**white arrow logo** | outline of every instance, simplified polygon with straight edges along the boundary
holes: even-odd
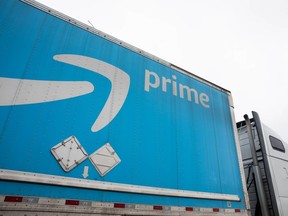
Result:
[[[88,171],[89,171],[89,167],[88,166],[84,166],[83,174],[82,175],[85,179],[89,176]]]
[[[130,85],[130,79],[129,75],[120,69],[114,66],[102,61],[92,58],[84,56],[79,55],[65,54],[55,55],[54,60],[69,64],[83,68],[100,74],[104,76],[110,80],[112,87],[108,98],[100,114],[94,123],[91,129],[93,132],[97,132],[110,123],[118,113],[124,103],[128,93]]]
[[[49,102],[71,98],[87,94],[93,92],[94,87],[90,82],[84,81],[52,81],[30,80],[7,78],[0,78],[0,106],[21,105]],[[128,74],[116,67],[100,60],[85,56],[68,54],[61,54],[52,57],[57,61],[69,64],[83,68],[102,75],[110,80],[112,86],[107,100],[102,110],[92,126],[92,132],[96,132],[102,129],[112,121],[121,109],[126,99],[130,85],[130,78]]]
[[[84,81],[54,81],[32,80],[22,79],[6,78],[0,77],[0,106],[22,105],[49,102],[67,99],[83,95],[90,93],[94,91],[94,86],[90,82]]]

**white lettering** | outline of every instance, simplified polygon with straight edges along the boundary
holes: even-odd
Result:
[[[205,104],[206,101],[208,103],[209,102],[209,98],[207,94],[203,93],[201,93],[200,96],[200,102],[204,107],[209,108],[210,107],[209,104]]]
[[[160,80],[158,75],[156,73],[152,72],[151,72],[148,70],[146,70],[145,75],[145,91],[149,92],[150,91],[150,87],[157,88],[158,88],[160,84]],[[151,83],[151,74],[154,78],[154,83]]]
[[[167,90],[167,83],[171,83],[171,79],[168,79],[164,77],[162,77],[162,91],[166,92]]]
[[[173,95],[176,96],[177,96],[177,82],[175,81],[172,82],[173,88]],[[174,75],[172,75],[172,78],[175,80],[178,78]]]
[[[156,89],[159,87],[163,92],[167,93],[170,84],[171,94],[175,95],[173,96],[178,96],[178,92],[179,92],[179,96],[181,99],[185,99],[185,97],[187,101],[194,102],[195,104],[199,104],[199,100],[202,106],[206,108],[210,108],[209,102],[209,98],[207,94],[203,93],[199,94],[197,90],[186,85],[180,84],[182,83],[177,84],[177,77],[174,75],[172,75],[172,79],[167,78],[163,76],[160,78],[157,73],[146,70],[145,73],[145,82],[144,87],[145,91],[150,92],[150,87]]]
[[[200,103],[198,101],[198,92],[194,89],[187,86],[185,86],[181,84],[179,84],[180,97],[183,98],[184,98],[184,93],[183,89],[186,89],[187,95],[187,97],[188,101],[192,101],[191,92],[195,93],[194,94],[194,99],[196,104]]]

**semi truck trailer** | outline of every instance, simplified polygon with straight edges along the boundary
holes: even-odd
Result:
[[[250,214],[250,206],[246,184],[247,168],[243,168],[241,150],[234,114],[234,106],[230,91],[172,64],[37,2],[33,0],[0,1],[0,145],[2,154],[0,158],[0,215],[135,215],[233,215],[246,216]]]

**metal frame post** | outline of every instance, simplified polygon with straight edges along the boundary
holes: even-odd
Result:
[[[254,140],[252,135],[252,131],[250,119],[246,113],[244,116],[247,128],[248,135],[251,151],[251,153],[253,161],[253,169],[255,177],[255,181],[257,189],[259,199],[261,210],[262,215],[265,216],[269,216],[269,211],[267,205],[267,201],[263,184],[261,174],[257,157],[256,152]]]

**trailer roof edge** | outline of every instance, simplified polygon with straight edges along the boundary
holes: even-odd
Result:
[[[192,78],[216,89],[229,95],[232,93],[228,90],[195,74],[188,71],[182,68],[160,58],[134,46],[130,44],[116,38],[97,29],[62,13],[54,9],[49,7],[34,0],[18,0],[32,6],[45,12],[61,19],[84,30],[108,40],[116,44],[126,48],[134,52],[150,59],[161,64],[188,76]]]

